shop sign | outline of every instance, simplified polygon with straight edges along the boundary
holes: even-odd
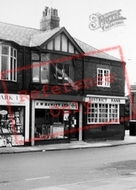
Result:
[[[77,110],[78,108],[78,103],[76,102],[56,102],[42,101],[35,101],[35,108],[43,109],[41,108],[46,109],[65,109],[68,110],[66,109],[71,110]]]
[[[21,104],[25,105],[27,103],[25,101],[21,101],[21,99],[20,95],[16,94],[6,94],[2,93],[4,94],[0,94],[0,104],[3,105],[8,105],[9,103],[9,106],[15,104],[13,105],[17,104]],[[26,96],[26,101],[29,99],[29,97],[28,99],[29,95],[24,95],[22,96]]]
[[[100,97],[86,97],[86,102],[90,101],[88,102],[93,103],[113,103],[117,104],[115,103],[120,104],[125,104],[125,97],[124,99],[122,98],[114,97],[114,98]]]

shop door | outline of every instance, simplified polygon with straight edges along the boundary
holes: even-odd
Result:
[[[78,122],[78,115],[80,114],[72,114],[70,118],[70,140],[73,141],[75,140],[76,142],[78,139],[79,129],[78,125],[79,127]]]

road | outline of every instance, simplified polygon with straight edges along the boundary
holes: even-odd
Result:
[[[0,190],[65,190],[93,190],[104,190],[102,189],[112,190],[112,188],[117,190],[132,189],[136,189],[136,145],[129,145],[125,146],[110,147],[100,148],[81,149],[73,150],[53,151],[47,152],[27,153],[13,154],[6,154],[0,155]]]

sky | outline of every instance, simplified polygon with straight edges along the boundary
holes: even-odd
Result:
[[[19,25],[34,28],[40,29],[40,20],[42,17],[42,12],[46,6],[58,9],[58,13],[60,18],[60,27],[65,27],[70,34],[72,36],[98,49],[112,48],[117,46],[121,47],[123,54],[123,58],[126,63],[127,78],[127,83],[132,84],[136,83],[135,65],[136,61],[135,51],[136,41],[136,21],[135,23],[136,13],[135,9],[136,5],[136,0],[0,0],[0,21],[3,22]],[[124,24],[116,27],[114,25],[111,29],[104,31],[100,28],[93,30],[89,29],[90,19],[90,15],[98,13],[102,15],[113,11],[121,10],[119,14],[127,19],[123,20]],[[120,58],[118,49],[105,52],[116,57]]]

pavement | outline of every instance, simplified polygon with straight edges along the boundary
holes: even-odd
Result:
[[[69,143],[59,144],[46,145],[34,146],[10,147],[0,147],[0,154],[8,154],[19,153],[36,152],[54,151],[67,150],[79,149],[92,148],[112,147],[117,146],[128,145],[132,144],[136,144],[136,136],[130,136],[128,130],[125,131],[125,136],[124,140],[109,141],[97,142],[90,142],[78,141],[74,141]]]

